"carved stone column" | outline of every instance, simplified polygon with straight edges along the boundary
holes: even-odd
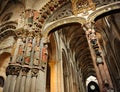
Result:
[[[20,92],[24,92],[25,90],[26,77],[28,72],[29,72],[30,68],[27,66],[23,66],[22,69],[22,74],[20,87]]]
[[[17,56],[19,49],[20,44],[21,42],[21,38],[18,38],[16,44],[16,46],[12,49],[15,49],[14,54],[12,57],[11,63],[16,63]]]
[[[20,89],[20,85],[22,76],[22,72],[20,70],[20,73],[16,80],[15,91],[15,92],[19,92]]]
[[[30,70],[27,75],[26,77],[25,88],[25,92],[30,92],[31,86],[31,79],[32,75],[31,77],[32,73],[31,75],[31,70]],[[34,91],[33,90],[33,92],[34,92]]]
[[[104,92],[108,92],[107,91],[110,87],[111,82],[110,75],[108,75],[108,69],[104,69],[107,68],[106,63],[104,59],[104,58],[101,48],[99,44],[98,38],[97,38],[93,23],[89,23],[85,25],[85,30],[87,31],[85,31],[88,43],[88,44],[90,48],[91,55],[93,59],[93,63],[96,71],[97,77],[99,84],[101,92],[106,91]],[[107,71],[107,75],[106,73]]]
[[[17,76],[15,75],[13,75],[11,79],[10,87],[9,92],[14,92],[16,83],[16,80]]]
[[[46,68],[47,65],[48,57],[48,44],[45,42],[44,42],[42,47],[41,50],[41,67],[43,71],[46,70],[47,66]]]
[[[35,92],[36,84],[36,79],[38,75],[39,69],[40,68],[34,68],[32,69],[32,73],[31,86],[31,92]],[[39,82],[40,82],[40,81],[39,80]]]
[[[16,43],[13,49],[12,54],[11,61],[7,69],[6,76],[7,74],[7,79],[6,83],[4,87],[4,92],[35,92],[35,90],[36,86],[35,86],[37,81],[36,81],[38,70],[39,72],[40,59],[40,45],[41,35],[40,26],[37,27],[38,23],[37,23],[38,21],[37,20],[39,16],[39,12],[31,9],[29,9],[22,13],[22,21],[25,21],[27,18],[27,22],[21,26],[17,25],[19,26],[17,30],[15,32],[18,38]],[[32,16],[25,16],[27,15],[31,15],[32,13]],[[45,67],[43,65],[44,69],[45,71]],[[17,23],[20,24],[22,23]],[[37,67],[32,67],[35,66]],[[38,82],[40,82],[39,80]]]
[[[9,92],[10,82],[12,75],[8,75],[3,89],[3,92]]]

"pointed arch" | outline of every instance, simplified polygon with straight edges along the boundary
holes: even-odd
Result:
[[[66,24],[73,23],[78,23],[83,24],[87,21],[83,18],[78,16],[70,16],[72,17],[68,17],[61,19],[60,19],[56,21],[46,24],[46,25],[47,26],[43,27],[42,31],[43,29],[42,34],[45,38],[46,37],[47,37],[51,30]]]
[[[120,1],[118,1],[116,2],[102,6],[103,7],[98,8],[88,16],[88,22],[94,21],[103,14],[109,13],[115,10],[120,9]]]

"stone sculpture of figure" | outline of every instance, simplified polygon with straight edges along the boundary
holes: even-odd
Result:
[[[38,17],[39,15],[39,12],[35,10],[33,12],[34,15],[33,19],[35,22]]]
[[[33,22],[33,13],[31,12],[29,17],[28,18],[28,23],[32,24]]]
[[[24,49],[22,45],[19,46],[17,61],[18,63],[22,63],[24,51],[23,49]]]
[[[47,44],[45,44],[42,49],[42,57],[41,68],[44,70],[46,66],[48,56],[48,52],[47,48],[48,48]]]
[[[90,40],[95,39],[96,39],[95,35],[95,31],[91,29],[90,30],[89,28],[87,33]]]
[[[21,64],[22,63],[24,54],[25,49],[24,45],[25,47],[26,39],[24,38],[22,38],[18,49],[17,61],[16,62]]]
[[[43,46],[45,47],[42,48],[42,62],[47,62],[48,54],[47,46],[48,48],[47,44]]]
[[[33,22],[33,11],[31,10],[26,10],[25,13],[25,17],[27,20],[28,25],[32,26]]]
[[[33,65],[38,66],[40,62],[40,50],[39,39],[37,39],[35,48],[34,53],[34,58]]]
[[[103,62],[102,57],[100,55],[96,57],[96,60],[97,64],[102,64]]]
[[[18,28],[20,28],[24,26],[24,13],[22,11],[22,15],[21,13],[19,20],[18,18]]]
[[[32,48],[32,37],[30,37],[29,39],[28,37],[28,42],[26,46],[27,46],[26,49],[25,64],[29,64],[30,63],[30,59]]]
[[[87,33],[89,39],[92,44],[92,45],[94,49],[97,48],[98,48],[97,43],[96,35],[95,34],[95,30],[89,29]]]
[[[22,39],[23,44],[25,45],[26,41],[26,38],[24,36]]]

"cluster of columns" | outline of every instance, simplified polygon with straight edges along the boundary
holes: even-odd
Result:
[[[86,36],[90,50],[93,61],[94,66],[96,71],[97,78],[99,83],[100,91],[103,92],[113,92],[113,87],[109,73],[105,60],[103,55],[103,51],[102,50],[98,39],[96,35],[95,28],[94,30],[94,25],[93,23],[89,23],[85,25],[85,30]]]
[[[9,64],[6,70],[7,79],[6,80],[3,90],[3,92],[45,92],[46,88],[46,75],[47,61],[48,53],[47,48],[47,44],[45,43],[43,43],[42,39],[38,36],[28,36],[24,37],[18,38],[16,43],[13,49],[14,51]]]

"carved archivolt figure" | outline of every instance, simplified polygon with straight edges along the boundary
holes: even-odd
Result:
[[[23,59],[24,49],[22,45],[19,46],[17,61],[18,63],[22,63]]]
[[[47,51],[48,46],[49,45],[45,44],[42,49],[42,60],[41,65],[42,69],[45,69],[48,57],[48,49]]]
[[[96,33],[95,35],[95,30],[91,29],[88,29],[87,34],[87,35],[89,39],[92,44],[92,45],[96,45],[97,44]]]
[[[32,37],[29,37],[28,40],[26,51],[25,62],[25,64],[29,64],[30,62],[30,58],[32,50],[32,39],[33,41]]]
[[[44,46],[42,49],[42,62],[47,62],[48,53],[47,49],[48,47],[49,46],[45,45]]]
[[[26,41],[25,38],[22,38],[20,43],[18,49],[17,59],[16,62],[21,64],[23,61],[24,56],[25,48]]]
[[[38,66],[40,62],[40,47],[39,40],[41,39],[37,39],[36,41],[36,45],[34,51],[34,58],[33,65]]]

